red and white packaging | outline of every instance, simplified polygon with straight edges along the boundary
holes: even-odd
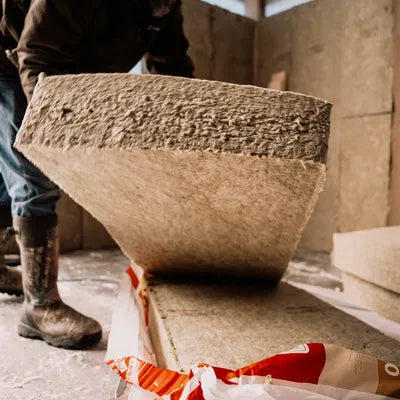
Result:
[[[270,400],[275,399],[302,400],[359,400],[400,399],[400,366],[378,360],[372,357],[354,352],[339,346],[316,343],[302,345],[286,353],[282,353],[234,371],[220,368],[201,363],[191,369],[188,374],[163,369],[156,366],[156,358],[152,349],[148,328],[148,306],[146,281],[143,269],[133,265],[126,272],[122,280],[108,345],[106,361],[127,385],[125,390],[120,390],[116,397],[124,392],[130,400]]]

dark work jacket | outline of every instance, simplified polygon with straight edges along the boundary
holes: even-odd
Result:
[[[39,74],[43,72],[49,75],[72,73],[127,72],[143,57],[149,72],[170,75],[193,77],[193,65],[187,53],[188,43],[184,35],[180,0],[165,18],[153,18],[148,0],[2,0],[3,4],[3,16],[0,26],[0,74],[11,75],[19,74],[25,94],[30,99]],[[15,57],[19,70],[5,55],[5,50],[12,50],[16,48]]]

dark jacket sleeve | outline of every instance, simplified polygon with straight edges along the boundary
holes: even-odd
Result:
[[[49,75],[69,73],[73,73],[81,41],[88,25],[95,14],[99,1],[93,0],[33,0],[25,20],[24,28],[19,42],[18,49],[19,72],[23,89],[29,101],[31,97],[39,74],[43,72]]]
[[[181,1],[179,1],[171,11],[157,36],[155,41],[144,57],[145,65],[148,71],[153,74],[159,74],[193,78],[194,67],[191,59],[187,53],[189,45],[183,30],[183,19],[181,5]]]

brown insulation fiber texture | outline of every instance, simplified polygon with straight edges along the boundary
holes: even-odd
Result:
[[[329,127],[330,103],[298,94],[216,82],[157,76],[139,76],[124,74],[101,74],[51,77],[42,79],[37,87],[17,140],[17,147],[75,200],[102,222],[127,255],[137,263],[152,272],[176,272],[188,274],[218,274],[240,276],[260,276],[277,281],[285,270],[322,188],[325,176],[325,161]]]

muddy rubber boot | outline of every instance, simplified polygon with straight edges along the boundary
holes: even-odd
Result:
[[[79,349],[86,348],[95,344],[101,339],[102,333],[100,324],[96,321],[81,314],[62,302],[57,288],[58,266],[58,249],[57,216],[32,218],[14,217],[14,227],[20,249],[22,265],[23,285],[25,297],[24,307],[18,330],[19,335],[27,338],[43,340],[50,345],[70,349]]]
[[[5,262],[5,255],[9,241],[10,237],[9,232],[12,231],[12,225],[11,208],[8,206],[0,206],[0,293],[5,293],[11,295],[15,295],[19,296],[23,295],[22,284],[22,280],[21,273],[14,269],[8,267]]]

